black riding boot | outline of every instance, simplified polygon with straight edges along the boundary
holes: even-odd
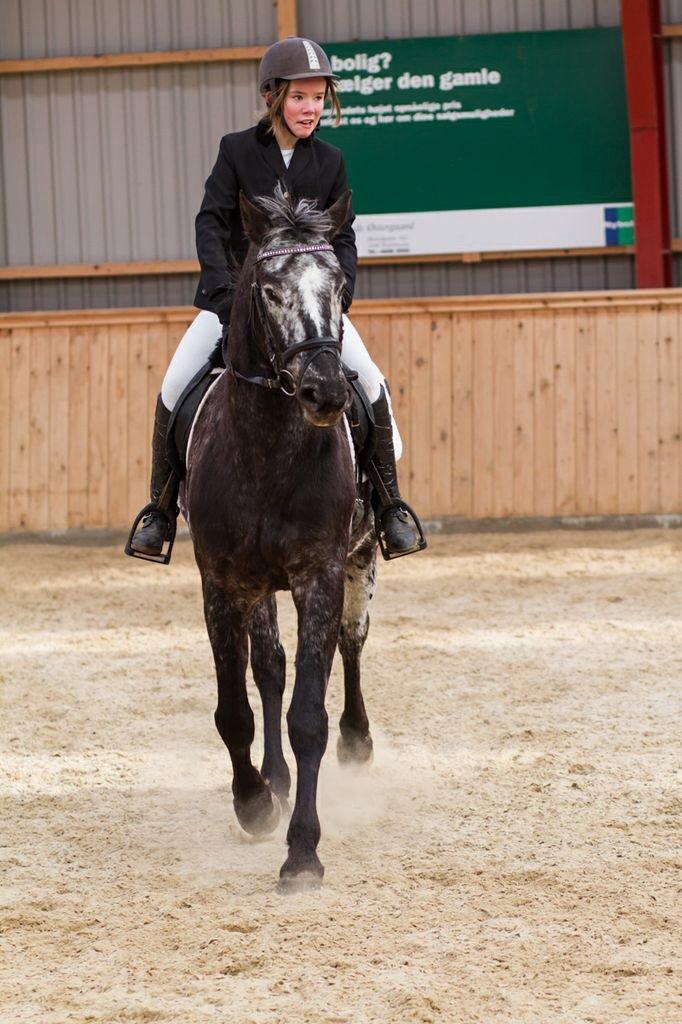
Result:
[[[374,480],[376,530],[384,558],[388,559],[415,552],[427,547],[424,535],[416,515],[402,499],[399,491],[393,441],[393,430],[390,408],[385,391],[382,387],[380,396],[372,406],[376,429],[376,444],[369,470],[374,469],[379,478]]]
[[[150,488],[151,503],[158,503],[163,491],[173,471],[168,461],[166,449],[166,436],[170,413],[166,408],[159,393],[157,398],[152,443],[152,464]],[[134,551],[149,555],[160,555],[165,541],[170,538],[170,528],[167,515],[152,509],[142,520],[142,525],[132,537],[132,546]],[[172,485],[173,493],[168,495],[167,514],[177,518],[178,509],[176,504],[178,485],[175,480]]]

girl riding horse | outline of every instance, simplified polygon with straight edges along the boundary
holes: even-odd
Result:
[[[292,36],[269,47],[262,59],[259,71],[260,90],[268,110],[254,127],[222,137],[216,162],[206,183],[204,197],[196,222],[196,240],[201,276],[194,303],[201,310],[185,333],[168,368],[157,401],[152,443],[151,502],[156,504],[164,493],[164,505],[168,506],[168,485],[172,475],[166,452],[166,433],[171,409],[190,380],[206,362],[229,323],[233,296],[230,270],[234,263],[243,264],[248,248],[240,206],[240,192],[252,200],[260,196],[271,196],[280,181],[292,195],[317,201],[321,209],[328,209],[348,190],[342,152],[315,137],[327,98],[330,102],[337,126],[340,122],[340,107],[329,59],[317,42]],[[385,378],[370,356],[347,314],[352,301],[356,275],[357,253],[352,225],[355,216],[350,209],[348,218],[331,242],[344,275],[342,360],[357,373],[372,405],[376,429],[376,447],[373,460],[384,487],[375,489],[376,521],[381,532],[386,558],[409,554],[422,548],[421,533],[400,501],[396,468],[402,445],[393,417]],[[159,556],[170,530],[167,512],[150,511],[131,540],[134,552]],[[177,516],[177,487],[170,501],[171,513]]]

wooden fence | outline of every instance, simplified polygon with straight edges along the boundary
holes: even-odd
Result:
[[[682,364],[682,290],[557,294],[356,302],[351,318],[391,382],[395,410],[406,446],[400,469],[404,493],[425,517],[482,517],[676,513],[681,506]],[[149,470],[149,443],[155,399],[165,367],[194,311],[183,308],[0,315],[0,531],[125,526],[146,497]]]

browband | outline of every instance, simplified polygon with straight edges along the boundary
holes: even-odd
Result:
[[[311,252],[329,251],[334,252],[333,246],[327,243],[321,243],[317,244],[301,245],[296,246],[266,250],[260,252],[256,257],[256,263],[270,257],[284,255],[288,255]]]

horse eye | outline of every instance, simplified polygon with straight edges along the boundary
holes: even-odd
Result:
[[[280,303],[279,297],[275,291],[272,287],[266,285],[263,287],[263,291],[267,298],[272,301],[276,303]]]

